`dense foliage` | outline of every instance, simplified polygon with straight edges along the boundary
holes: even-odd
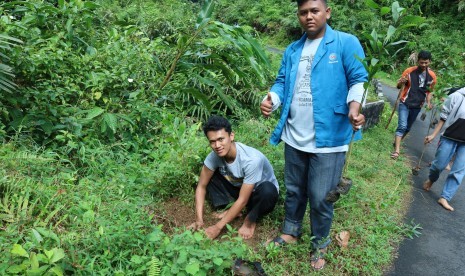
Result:
[[[211,112],[224,112],[240,116],[248,113],[246,106],[257,104],[257,87],[266,83],[268,60],[260,46],[251,36],[240,28],[226,25],[210,18],[214,2],[210,2],[196,18],[194,11],[199,12],[201,7],[181,1],[172,1],[171,6],[176,6],[176,11],[166,17],[161,11],[167,9],[163,3],[149,3],[122,7],[110,2],[77,1],[61,1],[55,4],[42,1],[12,2],[0,5],[3,14],[0,27],[6,34],[24,41],[22,47],[12,47],[8,53],[11,67],[15,68],[17,82],[20,86],[15,93],[4,91],[0,106],[3,112],[0,122],[3,135],[26,134],[41,144],[65,145],[78,149],[83,141],[96,138],[111,141],[121,140],[130,141],[139,146],[142,139],[156,135],[160,129],[161,115],[165,108],[204,119]],[[180,26],[176,14],[183,14],[186,19]]]

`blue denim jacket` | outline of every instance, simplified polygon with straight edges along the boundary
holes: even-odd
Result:
[[[316,138],[316,147],[335,147],[349,144],[352,136],[352,127],[348,118],[348,110],[347,97],[349,88],[354,84],[366,82],[368,75],[363,65],[356,57],[365,58],[364,52],[360,43],[355,36],[343,32],[335,31],[327,25],[325,34],[316,52],[312,66],[311,80]],[[271,91],[276,93],[280,99],[282,107],[280,119],[270,139],[270,144],[277,145],[281,140],[281,135],[289,114],[298,67],[303,47],[307,38],[305,33],[301,39],[290,44],[285,51],[277,77]],[[355,141],[361,139],[361,131],[358,131],[355,137]]]

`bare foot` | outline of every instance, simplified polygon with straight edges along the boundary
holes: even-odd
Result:
[[[213,217],[219,219],[221,219],[227,214],[228,210],[221,212],[217,212],[213,213]],[[240,213],[235,217],[237,218],[242,216],[242,213]]]
[[[246,218],[243,224],[239,230],[238,231],[239,235],[245,240],[252,238],[256,227],[256,223],[250,221]]]
[[[453,211],[454,211],[454,208],[450,205],[449,205],[448,201],[444,198],[441,197],[438,201],[439,204],[443,206],[446,210]]]
[[[323,269],[326,263],[326,261],[324,257],[327,252],[327,248],[323,248],[325,249],[319,249],[319,252],[317,251],[311,254],[310,259],[311,257],[311,265],[314,270],[319,270]]]
[[[432,183],[429,179],[425,181],[423,185],[423,189],[426,191],[430,191],[431,188],[433,184],[433,181]]]

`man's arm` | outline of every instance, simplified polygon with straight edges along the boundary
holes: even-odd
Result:
[[[426,101],[428,108],[431,109],[432,107],[432,103],[431,101],[433,97],[433,92],[432,94],[431,92],[427,94]]]
[[[445,122],[443,119],[440,119],[433,132],[431,135],[425,137],[425,139],[424,143],[427,144],[431,143],[432,141],[437,135],[439,133]]]
[[[254,188],[254,184],[243,184],[241,187],[238,198],[220,221],[206,229],[206,234],[209,238],[214,239],[219,235],[221,231],[225,226],[227,224],[237,217],[242,210],[247,204],[249,200]]]
[[[204,226],[203,217],[204,205],[206,192],[206,188],[208,184],[214,173],[214,171],[210,170],[204,165],[201,172],[195,194],[195,203],[196,217],[196,221],[187,228],[197,230]]]

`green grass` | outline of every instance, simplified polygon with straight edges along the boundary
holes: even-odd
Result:
[[[390,74],[385,72],[380,71],[376,73],[376,78],[380,80],[384,83],[390,86],[395,87],[397,84],[397,79],[400,77],[401,73],[399,73],[397,77],[397,75]]]

